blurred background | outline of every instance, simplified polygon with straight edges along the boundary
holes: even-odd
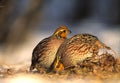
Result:
[[[83,33],[89,33],[95,35],[102,41],[109,46],[119,54],[120,54],[120,36],[119,38],[120,32],[120,0],[0,0],[0,64],[15,64],[20,63],[29,65],[30,63],[33,48],[38,44],[38,42],[47,37],[51,35],[52,35],[56,28],[60,26],[61,25],[65,25],[69,27],[72,32],[69,37],[70,37],[76,34]]]

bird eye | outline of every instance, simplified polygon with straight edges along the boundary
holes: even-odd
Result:
[[[67,30],[63,30],[64,34],[66,31]]]

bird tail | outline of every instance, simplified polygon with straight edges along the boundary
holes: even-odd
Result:
[[[32,65],[31,65],[29,70],[32,71],[35,67]]]

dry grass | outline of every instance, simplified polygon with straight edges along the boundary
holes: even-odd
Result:
[[[120,81],[120,59],[118,59],[115,67],[116,69],[116,71],[111,71],[103,70],[103,71],[99,69],[95,70],[91,72],[92,71],[87,70],[87,68],[77,69],[77,68],[73,69],[72,69],[69,71],[63,71],[68,73],[63,73],[59,74],[55,73],[51,73],[41,74],[36,72],[32,73],[28,71],[29,69],[29,65],[24,65],[24,66],[20,64],[14,65],[1,65],[0,68],[0,81],[4,83],[21,83],[16,81],[18,81],[27,82],[31,80],[33,80],[29,83],[37,82],[36,83],[42,82],[46,82],[50,83],[55,82],[55,83],[60,82],[77,82],[88,83],[86,82],[93,83],[102,83],[106,82],[111,83],[116,82],[114,83],[118,82],[119,83]],[[77,70],[77,73],[73,71],[76,71]]]

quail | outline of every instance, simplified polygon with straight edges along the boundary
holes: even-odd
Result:
[[[95,62],[95,59],[98,60],[97,65],[99,61],[100,62],[102,63],[100,64],[103,64],[102,59],[101,61],[103,55],[105,54],[109,56],[110,55],[112,55],[110,59],[110,61],[109,62],[111,63],[112,63],[112,62],[110,62],[111,61],[113,61],[113,64],[114,66],[115,62],[114,63],[116,56],[116,55],[114,51],[109,47],[107,46],[103,43],[95,36],[90,34],[84,33],[82,34],[78,34],[64,41],[59,48],[57,53],[56,56],[56,57],[52,65],[51,66],[52,70],[56,71],[57,72],[67,69],[71,67],[74,67],[88,59],[91,58],[91,61],[92,60],[93,60],[91,63]],[[105,59],[104,62],[104,63],[106,63],[105,61],[108,59]],[[89,61],[87,64],[90,63]],[[94,59],[92,59],[92,58],[94,57]]]
[[[38,70],[39,68],[48,69],[53,62],[55,58],[56,53],[58,49],[62,42],[66,40],[68,35],[68,33],[69,35],[71,31],[69,30],[67,26],[59,26],[55,31],[50,37],[46,38],[39,42],[39,43],[34,49],[32,54],[32,58],[31,62],[30,71],[35,70],[33,69],[37,69]]]

